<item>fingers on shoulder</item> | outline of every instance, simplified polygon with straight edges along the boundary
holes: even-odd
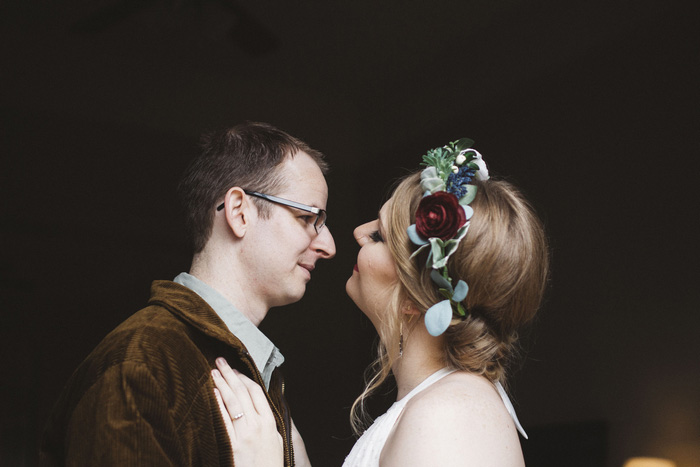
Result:
[[[245,375],[241,373],[238,373],[239,380],[248,391],[254,399],[256,397],[261,397],[265,398],[265,394],[260,385],[255,382]]]

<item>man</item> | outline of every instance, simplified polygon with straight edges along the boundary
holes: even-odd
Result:
[[[216,401],[211,373],[219,356],[264,387],[285,446],[285,465],[293,465],[292,424],[283,395],[283,383],[277,369],[284,357],[257,328],[271,307],[289,304],[301,299],[317,260],[335,256],[335,243],[326,225],[327,188],[324,176],[327,167],[320,154],[295,138],[267,124],[247,123],[206,137],[201,155],[192,162],[179,186],[195,251],[189,275],[183,272],[172,281],[154,281],[148,305],[120,325],[104,339],[73,374],[48,423],[41,448],[42,465],[151,465],[233,466],[233,456],[227,432]]]

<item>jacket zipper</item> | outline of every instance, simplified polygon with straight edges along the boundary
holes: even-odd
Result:
[[[287,427],[284,418],[272,400],[272,399],[267,390],[265,392],[268,402],[280,423],[283,432],[282,434],[286,447],[284,455],[285,466],[289,466],[294,467],[294,461],[292,447],[291,433],[288,433]],[[252,372],[256,377],[257,381],[256,382],[260,387],[265,388],[265,385],[261,375],[255,364],[250,361],[250,354],[246,351],[244,351],[248,365]],[[283,379],[281,387],[282,395],[284,394],[285,383]]]

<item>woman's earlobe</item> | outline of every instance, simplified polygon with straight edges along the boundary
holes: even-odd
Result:
[[[401,312],[404,314],[409,315],[417,315],[421,314],[417,306],[410,300],[407,299],[402,302],[401,308]]]

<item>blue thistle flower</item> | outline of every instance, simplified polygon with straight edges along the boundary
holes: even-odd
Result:
[[[470,168],[467,166],[461,166],[457,173],[450,173],[447,180],[446,187],[446,191],[454,195],[460,200],[465,195],[467,190],[464,185],[470,184],[475,175],[475,170]]]

